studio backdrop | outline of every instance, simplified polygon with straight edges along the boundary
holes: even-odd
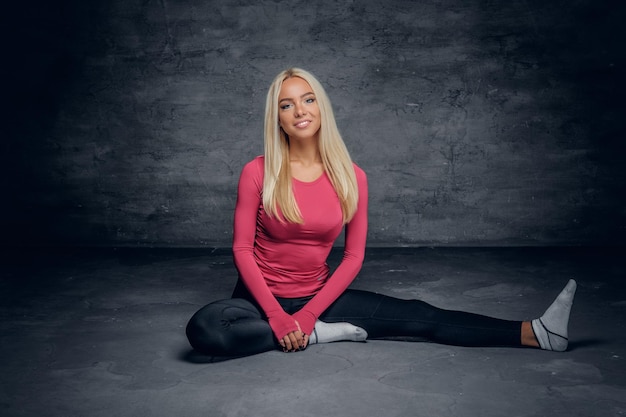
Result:
[[[243,164],[263,151],[263,122],[266,90],[277,72],[296,65],[314,73],[328,90],[341,132],[355,162],[367,172],[370,186],[369,246],[522,245],[616,245],[626,232],[624,149],[624,55],[623,2],[575,1],[390,0],[386,1],[143,1],[36,2],[18,6],[7,16],[10,39],[4,71],[7,88],[2,159],[2,245],[194,246],[230,247],[237,180]]]

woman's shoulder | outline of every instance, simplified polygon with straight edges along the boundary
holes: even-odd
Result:
[[[265,159],[264,155],[258,155],[248,162],[247,163],[246,165],[251,165],[264,167],[264,160]]]
[[[259,155],[254,158],[246,163],[243,168],[242,172],[250,174],[258,175],[262,175],[264,171],[264,155]]]
[[[263,182],[264,178],[264,159],[262,156],[258,156],[253,159],[247,162],[243,167],[240,173],[240,183],[254,183],[258,187],[262,187]]]

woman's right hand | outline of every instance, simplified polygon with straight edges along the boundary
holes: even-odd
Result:
[[[296,320],[296,324],[298,325],[298,330],[293,332],[289,333],[279,340],[279,343],[283,349],[284,352],[291,352],[303,349],[307,347],[309,337],[301,331],[299,323]]]

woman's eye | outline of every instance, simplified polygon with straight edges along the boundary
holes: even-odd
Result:
[[[309,98],[304,101],[308,104],[312,104],[311,103],[315,102],[315,98]]]
[[[281,105],[280,108],[281,110],[285,110],[289,109],[292,105],[293,104],[283,104],[285,105]]]

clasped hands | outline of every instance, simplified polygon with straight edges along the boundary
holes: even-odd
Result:
[[[296,325],[298,326],[298,330],[289,333],[281,339],[277,340],[283,349],[284,352],[293,352],[305,349],[308,344],[309,340],[309,335],[302,332],[299,324],[296,320]]]

